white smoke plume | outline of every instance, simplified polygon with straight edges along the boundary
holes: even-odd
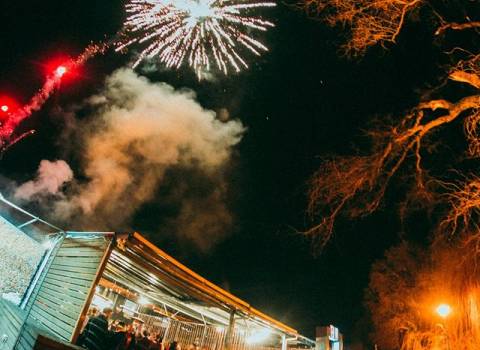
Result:
[[[38,198],[51,195],[55,196],[62,195],[62,190],[65,184],[71,182],[74,176],[73,172],[68,164],[62,160],[54,161],[42,160],[37,172],[37,177],[35,180],[29,181],[17,187],[14,193],[14,198],[17,200],[26,201],[30,201],[38,197]]]
[[[167,171],[173,168],[193,168],[212,180],[216,193],[206,193],[204,207],[201,198],[179,200],[181,209],[178,213],[178,227],[188,227],[184,234],[206,249],[206,241],[215,242],[232,218],[224,202],[226,187],[220,174],[231,158],[232,147],[240,141],[244,130],[241,122],[233,120],[223,122],[217,119],[214,112],[203,109],[196,100],[193,92],[183,90],[179,91],[164,83],[153,83],[125,68],[114,73],[107,81],[105,90],[88,101],[88,107],[95,110],[92,120],[80,136],[80,145],[77,153],[81,154],[81,178],[74,182],[61,200],[55,202],[53,209],[56,216],[70,228],[94,230],[123,230],[140,207],[154,199],[156,191],[161,185]],[[179,177],[173,180],[174,184],[180,185],[189,179]],[[190,206],[191,201],[196,201],[197,209]],[[193,230],[203,237],[195,239]],[[216,239],[208,239],[209,234],[214,235]],[[209,210],[205,215],[205,207]]]

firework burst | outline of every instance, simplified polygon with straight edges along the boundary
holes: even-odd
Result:
[[[156,57],[169,68],[179,68],[184,64],[188,64],[200,78],[213,69],[217,69],[227,75],[231,68],[237,72],[244,68],[248,68],[248,64],[241,55],[241,50],[247,50],[256,55],[269,50],[266,46],[249,34],[253,31],[265,31],[274,24],[248,13],[256,9],[276,6],[275,2],[259,2],[244,0],[130,0],[126,7],[128,15],[125,25],[126,31],[134,36],[118,45],[117,52],[133,44],[141,44],[144,48],[135,63],[134,67],[146,58],[152,58]]]

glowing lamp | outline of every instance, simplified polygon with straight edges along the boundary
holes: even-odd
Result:
[[[437,314],[441,317],[444,318],[448,317],[452,311],[450,306],[447,304],[440,304],[436,309]]]
[[[58,77],[62,77],[67,71],[67,68],[64,66],[59,66],[55,71],[55,75]]]
[[[3,105],[0,107],[1,111],[5,113],[9,111],[9,107],[7,105]]]

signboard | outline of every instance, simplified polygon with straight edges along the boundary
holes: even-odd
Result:
[[[339,333],[338,328],[337,328],[332,325],[331,324],[329,328],[329,332],[328,336],[330,341],[337,342],[339,339]]]

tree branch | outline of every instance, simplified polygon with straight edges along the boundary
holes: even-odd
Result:
[[[461,71],[455,70],[449,74],[449,79],[459,82],[468,84],[477,89],[480,89],[480,78],[477,74],[465,72],[466,71]]]
[[[473,22],[459,23],[454,23],[456,22],[451,23],[447,23],[441,26],[436,30],[435,35],[439,35],[446,31],[447,30],[462,30],[474,28],[480,28],[480,21],[471,21]]]
[[[309,212],[312,217],[321,219],[319,223],[305,233],[316,238],[321,248],[328,242],[332,235],[335,221],[340,212],[344,212],[348,217],[355,218],[370,214],[378,208],[384,196],[387,187],[392,177],[397,173],[407,160],[409,155],[413,155],[415,160],[415,181],[418,196],[428,197],[424,179],[425,175],[421,164],[422,160],[421,147],[423,138],[439,127],[449,123],[464,116],[466,112],[480,108],[480,95],[472,95],[453,103],[443,99],[433,100],[421,103],[410,112],[398,125],[382,130],[372,131],[370,135],[373,143],[373,152],[367,156],[342,157],[326,162],[314,176],[312,180],[309,196]],[[477,119],[466,118],[466,130],[468,134],[468,139],[475,139]],[[432,119],[423,118],[427,112],[431,118],[432,112],[445,111],[442,115]],[[472,152],[476,151],[476,144],[470,140]]]

